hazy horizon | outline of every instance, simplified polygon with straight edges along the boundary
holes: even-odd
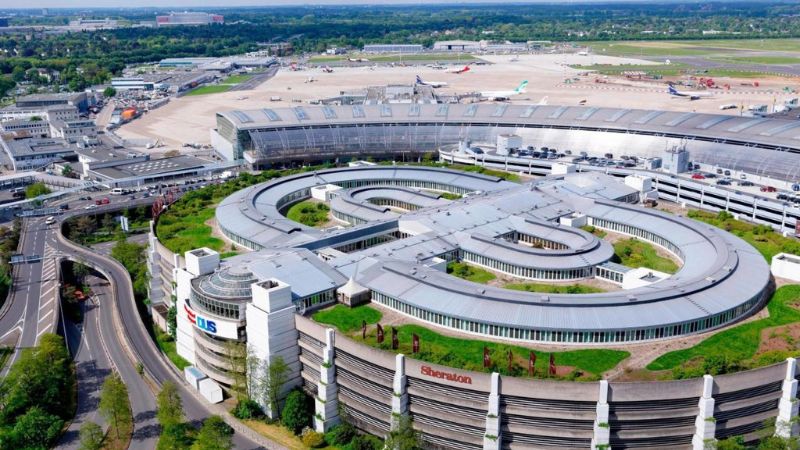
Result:
[[[438,0],[431,2],[424,2],[420,0],[313,0],[307,1],[285,0],[274,0],[266,5],[263,0],[165,0],[71,0],[65,5],[65,0],[29,0],[23,4],[15,0],[0,0],[0,9],[30,9],[41,8],[64,9],[87,8],[157,8],[161,9],[180,8],[224,8],[247,7],[294,6],[321,5],[380,5],[403,4],[479,4],[483,3],[500,4],[533,4],[537,3],[546,4],[563,4],[563,1],[543,0]],[[578,4],[595,3],[651,3],[647,0],[566,0],[570,3]],[[653,3],[698,3],[703,0],[658,0]],[[715,2],[733,2],[737,0],[715,0]],[[770,0],[755,0],[766,4]],[[793,1],[778,1],[782,3],[796,3]]]

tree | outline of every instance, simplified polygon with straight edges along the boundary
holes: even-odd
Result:
[[[64,421],[57,416],[50,414],[38,407],[33,407],[17,419],[13,429],[13,437],[17,448],[32,449],[49,448],[59,435]]]
[[[190,433],[191,427],[185,423],[179,423],[168,426],[164,426],[155,450],[184,450],[189,449],[192,445],[192,441]]]
[[[87,265],[82,262],[77,262],[72,265],[72,272],[78,284],[82,285],[84,283],[85,279],[89,274],[91,270]]]
[[[233,430],[220,416],[214,415],[205,420],[197,435],[194,445],[192,446],[192,450],[228,450],[233,448],[232,438]]]
[[[398,422],[395,430],[391,431],[386,440],[386,448],[397,450],[416,450],[422,448],[422,443],[418,432],[414,430],[412,420],[410,416],[406,414],[397,418]]]
[[[299,390],[293,390],[288,395],[281,416],[281,420],[284,426],[297,435],[306,427],[310,425],[311,419],[309,412],[309,407],[307,395]]]
[[[103,442],[104,436],[102,428],[97,424],[93,422],[85,422],[81,427],[79,432],[80,440],[79,450],[100,450],[103,446]]]
[[[120,425],[125,422],[131,420],[131,411],[129,406],[128,393],[127,388],[117,373],[113,373],[107,377],[103,384],[100,396],[99,410],[103,417],[110,422],[116,433],[116,437],[120,438],[119,431]]]
[[[32,199],[38,197],[38,196],[47,194],[51,192],[49,188],[47,188],[44,183],[38,182],[30,185],[26,188],[25,193],[26,199]]]
[[[89,216],[82,216],[77,218],[74,222],[71,222],[69,235],[71,239],[80,241],[93,234],[96,229],[96,223],[94,218]]]
[[[69,177],[74,172],[72,167],[70,164],[66,164],[62,169],[62,176]]]
[[[266,368],[265,372],[265,376],[263,380],[264,385],[262,389],[268,402],[268,405],[273,417],[280,417],[280,411],[279,402],[282,389],[285,384],[288,380],[289,367],[285,362],[282,357],[278,356],[273,358]]]
[[[182,400],[175,384],[168,381],[162,385],[162,388],[157,397],[157,419],[164,429],[182,424],[184,420],[182,406]]]
[[[247,367],[247,352],[245,344],[234,341],[226,341],[225,348],[228,365],[228,373],[232,380],[231,389],[235,394],[237,400],[242,400],[248,396],[247,387],[246,371]]]
[[[104,89],[103,94],[106,98],[110,98],[114,97],[117,93],[117,91],[114,87],[110,86],[109,86]]]
[[[176,337],[177,321],[177,307],[173,304],[168,310],[167,317],[168,333],[174,338]]]

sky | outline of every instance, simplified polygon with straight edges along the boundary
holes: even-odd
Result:
[[[158,7],[163,9],[176,8],[207,7],[267,6],[282,5],[337,4],[385,4],[408,3],[430,3],[430,1],[416,0],[264,0],[24,0],[0,0],[0,8],[92,8],[111,7],[115,8],[124,7]],[[554,0],[436,0],[433,3],[523,3],[563,3],[563,1]],[[622,0],[566,0],[571,3],[608,2],[618,2]],[[687,0],[691,2],[700,0]]]

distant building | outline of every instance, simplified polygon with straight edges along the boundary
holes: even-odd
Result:
[[[75,149],[70,147],[65,141],[59,139],[43,138],[22,138],[5,136],[0,142],[0,144],[11,162],[13,170],[17,171],[38,169],[47,165],[66,156],[73,156]]]
[[[16,119],[0,122],[0,130],[4,133],[14,133],[18,136],[26,135],[32,137],[41,138],[46,137],[50,137],[50,130],[48,122],[40,118],[38,120],[24,119]]]
[[[71,93],[34,94],[16,98],[16,107],[23,108],[44,107],[58,105],[68,105],[75,106],[81,112],[87,112],[89,105],[88,98],[86,92],[75,92]]]
[[[455,40],[450,41],[438,41],[434,43],[433,48],[434,51],[455,51],[466,52],[479,51],[481,50],[481,46],[480,42],[475,41]]]
[[[332,47],[327,49],[326,50],[326,54],[329,55],[340,55],[348,53],[346,48],[338,47]]]
[[[104,146],[96,146],[94,147],[80,148],[76,150],[81,168],[82,176],[89,177],[91,170],[99,169],[141,162],[149,160],[149,155],[123,148],[118,149]]]
[[[0,109],[0,121],[15,120],[28,120],[37,117],[46,121],[59,120],[73,120],[78,119],[80,114],[77,107],[67,104],[57,104],[59,105],[25,107],[13,106],[8,106]]]
[[[363,46],[363,52],[368,53],[421,53],[424,49],[423,45],[411,44],[371,44]]]
[[[70,143],[76,143],[84,137],[93,138],[97,137],[96,125],[94,121],[89,119],[79,119],[70,121],[56,120],[50,122],[50,135],[54,138],[61,138]]]
[[[169,26],[192,25],[224,24],[224,19],[223,15],[204,13],[206,12],[173,12],[168,15],[161,16],[157,16],[156,20],[156,24],[158,27]]]
[[[293,55],[293,45],[288,42],[280,42],[278,43],[274,43],[260,44],[267,52],[266,56],[277,56],[279,57]]]
[[[111,86],[118,90],[143,90],[150,91],[155,90],[156,82],[146,80],[142,77],[126,77],[122,78],[111,78]]]
[[[683,173],[689,170],[689,152],[684,148],[672,148],[664,152],[662,156],[662,168],[669,173],[676,174]]]
[[[108,29],[115,29],[119,27],[118,21],[110,18],[100,19],[88,19],[80,18],[69,21],[68,29],[76,31],[92,31]]]
[[[9,26],[9,19],[5,17],[0,17],[0,27],[4,28]]]

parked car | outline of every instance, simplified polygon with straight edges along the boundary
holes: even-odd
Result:
[[[694,173],[691,178],[693,179],[702,180],[706,178],[704,175],[698,173]]]
[[[777,190],[775,187],[771,186],[762,186],[760,189],[761,192],[776,192]]]

